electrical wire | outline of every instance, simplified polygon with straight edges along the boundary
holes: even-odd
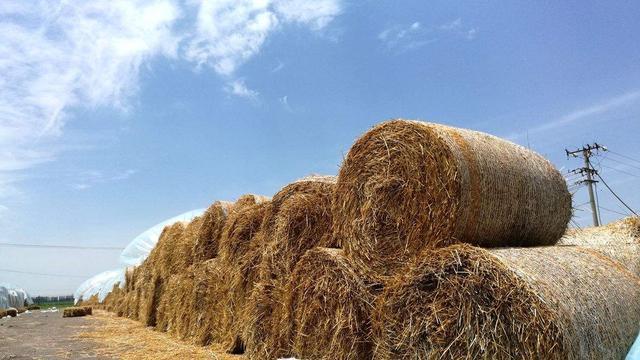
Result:
[[[85,279],[90,277],[89,276],[75,275],[62,274],[50,273],[45,273],[33,272],[16,270],[6,269],[1,269],[0,267],[0,272],[4,272],[22,274],[40,276],[62,277],[67,278],[81,278]]]
[[[62,245],[40,244],[31,244],[9,243],[0,243],[0,246],[7,247],[14,247],[37,248],[47,248],[66,249],[89,250],[116,250],[120,251],[124,249],[123,247],[109,246],[84,246]]]
[[[575,220],[572,219],[570,220],[571,222],[577,229],[582,230],[582,228],[580,226]]]
[[[633,177],[640,178],[640,175],[634,174],[626,171],[611,167],[604,165],[602,165],[602,167],[615,171],[628,175]]]
[[[630,211],[635,215],[638,216],[638,214],[621,199],[611,188],[601,176],[600,174],[596,172],[595,174],[602,182],[613,195]]]
[[[604,207],[601,206],[600,208],[603,210],[620,215],[625,216],[629,216],[629,213],[624,213]]]
[[[618,156],[626,159],[629,160],[636,162],[640,164],[640,160],[633,158],[623,154],[619,153],[616,152],[611,150],[607,150],[608,152]]]
[[[609,161],[612,161],[625,166],[639,170],[640,170],[640,166],[637,166],[633,165],[617,160],[613,158],[608,158]]]

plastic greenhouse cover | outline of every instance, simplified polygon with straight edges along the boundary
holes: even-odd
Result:
[[[639,334],[629,352],[626,358],[626,360],[640,360],[640,334]]]
[[[120,269],[110,270],[98,274],[82,283],[78,288],[74,294],[74,299],[76,303],[81,300],[87,300],[94,295],[98,295],[98,298],[101,303],[112,290],[114,285],[119,282],[121,288],[124,287],[125,279],[125,268]]]
[[[5,283],[0,283],[0,308],[10,308],[8,307],[18,308],[33,304],[32,300],[28,293],[22,288]]]
[[[120,261],[122,268],[106,271],[98,274],[82,283],[78,288],[74,294],[74,299],[76,303],[81,300],[87,300],[94,295],[98,295],[98,299],[101,303],[113,289],[114,285],[119,282],[119,288],[124,288],[125,284],[125,272],[127,267],[134,267],[139,265],[146,259],[157,243],[164,228],[177,222],[188,222],[203,214],[206,209],[198,209],[184,213],[161,222],[148,229],[136,237],[125,247],[120,256]]]
[[[129,243],[120,255],[120,262],[126,266],[138,266],[146,259],[151,251],[156,245],[164,227],[180,221],[190,221],[196,217],[202,215],[206,209],[196,209],[171,218],[157,224],[140,234]]]

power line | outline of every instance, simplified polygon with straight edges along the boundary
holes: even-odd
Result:
[[[60,274],[50,273],[45,273],[33,272],[16,270],[6,269],[0,269],[0,272],[4,272],[22,274],[30,275],[43,276],[59,277],[70,278],[81,278],[85,279],[90,277],[89,276],[75,275]]]
[[[635,215],[638,216],[638,214],[621,199],[611,188],[604,180],[599,173],[596,172],[595,174],[602,182],[613,195],[630,211]]]
[[[635,162],[640,163],[640,160],[638,160],[634,158],[628,156],[620,153],[618,153],[614,151],[609,150],[611,153],[624,158],[628,160],[634,161]]]
[[[608,158],[606,159],[617,163],[627,167],[633,168],[639,170],[640,170],[640,166],[632,165],[616,159],[612,158]]]
[[[614,210],[606,208],[607,207],[600,206],[601,209],[609,212],[624,216],[629,216],[629,213],[624,213]]]
[[[573,225],[580,230],[582,230],[582,228],[580,226],[575,220],[572,219],[570,220]]]
[[[109,246],[84,246],[62,245],[40,244],[31,244],[9,243],[0,243],[0,246],[9,247],[14,247],[37,248],[46,248],[67,249],[90,250],[123,250],[123,247]]]
[[[633,177],[640,178],[640,175],[634,174],[626,171],[611,167],[604,165],[602,165],[602,167],[615,171],[628,175]]]

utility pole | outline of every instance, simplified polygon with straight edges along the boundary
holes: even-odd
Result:
[[[584,167],[572,170],[571,173],[579,174],[587,178],[584,180],[579,181],[576,183],[587,183],[589,196],[592,211],[593,223],[595,227],[600,225],[597,206],[594,194],[594,184],[598,182],[593,179],[593,175],[597,175],[598,173],[591,164],[590,157],[594,155],[594,152],[603,151],[607,151],[607,148],[597,143],[586,145],[581,148],[571,151],[565,149],[566,154],[568,159],[570,156],[576,158],[580,156],[584,159]]]

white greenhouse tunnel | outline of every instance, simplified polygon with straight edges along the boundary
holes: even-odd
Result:
[[[135,267],[141,264],[145,260],[156,245],[163,230],[167,226],[179,222],[189,222],[204,213],[205,209],[196,209],[165,220],[153,226],[134,238],[125,248],[120,255],[120,261],[121,267],[117,269],[102,272],[90,278],[82,283],[74,293],[74,301],[77,303],[82,300],[87,300],[96,294],[98,299],[101,303],[112,290],[115,284],[119,283],[120,288],[124,288],[125,284],[125,272],[128,267]]]
[[[13,308],[21,308],[27,305],[32,305],[33,302],[29,294],[23,289],[19,287],[10,284],[4,283],[0,283],[0,309]]]

